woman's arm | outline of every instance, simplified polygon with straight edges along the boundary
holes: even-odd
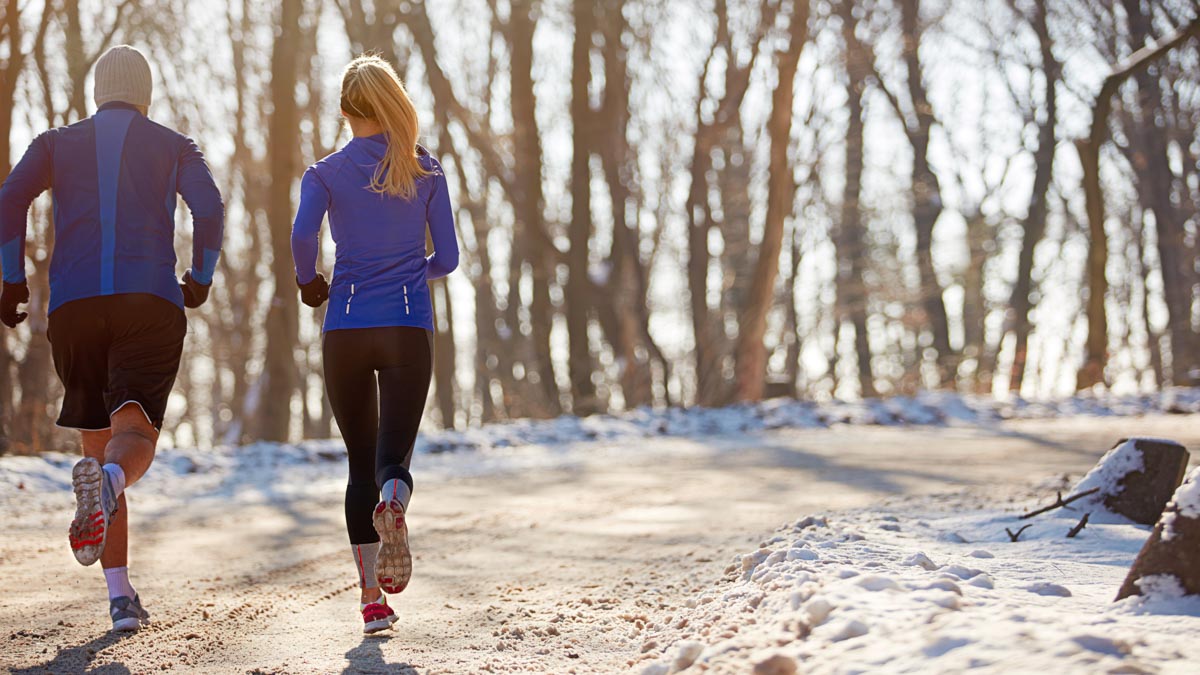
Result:
[[[317,275],[316,265],[319,249],[319,241],[321,225],[329,206],[329,194],[328,190],[314,169],[310,168],[304,175],[301,185],[300,203],[293,226],[291,237],[291,244],[296,272],[297,282],[302,285],[311,282]]]
[[[454,216],[449,197],[447,183],[440,165],[435,162],[432,193],[427,206],[427,221],[435,252],[427,258],[427,270],[426,275],[429,280],[445,277],[457,268],[459,259],[459,251],[455,229]]]

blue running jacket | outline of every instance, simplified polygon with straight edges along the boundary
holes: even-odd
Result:
[[[411,200],[376,193],[368,189],[377,166],[388,148],[383,134],[354,138],[343,148],[311,166],[302,177],[300,202],[291,237],[297,280],[303,284],[315,279],[321,223],[327,211],[336,248],[334,269],[324,330],[403,326],[435,329],[428,281],[449,275],[457,266],[459,254],[446,180],[440,164],[422,147],[417,148],[420,164],[432,174],[417,179],[417,195]],[[427,227],[435,249],[433,254],[426,257],[426,233]]]
[[[183,298],[175,268],[174,219],[178,193],[192,212],[194,231],[192,278],[203,284],[211,283],[223,238],[225,207],[202,154],[192,140],[145,117],[131,105],[115,102],[103,105],[94,116],[71,125],[38,135],[0,189],[0,264],[5,282],[18,283],[25,280],[24,259],[28,208],[34,199],[46,189],[52,189],[55,240],[50,269],[50,312],[71,300],[127,293],[155,294],[183,308]]]

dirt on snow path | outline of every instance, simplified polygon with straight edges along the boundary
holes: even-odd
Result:
[[[131,577],[154,621],[152,626],[126,638],[110,634],[100,570],[78,567],[68,549],[65,535],[72,508],[69,493],[40,499],[8,494],[0,503],[0,641],[0,669],[18,673],[142,673],[168,671],[211,673],[476,673],[480,672],[619,673],[641,668],[642,630],[721,579],[732,555],[750,550],[776,526],[804,515],[861,507],[899,498],[972,488],[1003,498],[1028,494],[1029,485],[1066,473],[1078,476],[1122,435],[1151,435],[1177,439],[1195,450],[1200,438],[1195,416],[1153,416],[1133,419],[1099,418],[1011,422],[988,429],[847,427],[825,430],[785,430],[734,438],[645,440],[646,454],[618,461],[602,455],[569,468],[420,483],[410,518],[415,571],[411,587],[393,601],[401,617],[390,636],[365,638],[360,634],[355,579],[343,525],[342,496],[333,483],[315,496],[289,498],[285,489],[265,503],[233,506],[214,500],[158,499],[140,505],[136,486],[130,492],[135,525]]]

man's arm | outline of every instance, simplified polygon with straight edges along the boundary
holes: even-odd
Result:
[[[43,134],[34,139],[23,157],[14,168],[0,189],[0,267],[3,273],[3,282],[11,284],[23,284],[26,279],[24,261],[28,210],[34,199],[50,187],[52,174],[51,154],[47,137]]]
[[[193,252],[190,278],[203,286],[210,286],[223,242],[224,224],[224,204],[204,157],[194,142],[188,139],[179,161],[177,190],[189,208],[193,221]]]

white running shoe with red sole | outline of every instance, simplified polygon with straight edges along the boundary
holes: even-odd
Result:
[[[381,541],[376,567],[377,581],[384,592],[393,594],[402,592],[408,585],[412,571],[412,563],[408,540],[404,509],[403,505],[396,499],[378,503],[373,515],[373,523]]]
[[[102,556],[110,523],[115,514],[117,506],[115,493],[100,463],[95,458],[83,458],[73,467],[72,482],[77,505],[76,512],[69,530],[69,539],[73,554],[79,563],[86,566],[93,564]]]

